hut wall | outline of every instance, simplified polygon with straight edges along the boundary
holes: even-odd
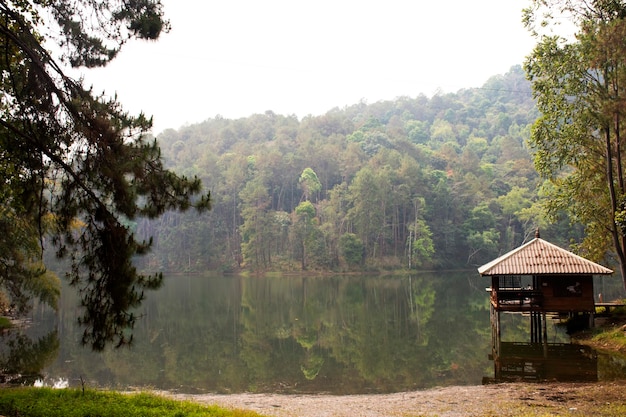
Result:
[[[594,299],[593,281],[592,276],[582,275],[575,276],[569,275],[551,275],[540,277],[540,284],[543,297],[543,310],[557,312],[582,311],[594,311],[595,306]]]

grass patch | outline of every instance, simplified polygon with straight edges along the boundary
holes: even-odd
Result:
[[[576,342],[588,345],[596,349],[620,352],[626,352],[626,307],[617,307],[611,309],[609,317],[604,318],[600,317],[596,318],[596,326],[590,329],[585,330],[573,333],[573,338]],[[605,307],[596,307],[596,313],[599,314],[605,313]]]
[[[623,328],[622,324],[616,326],[610,327],[603,327],[600,333],[596,334],[592,337],[592,341],[598,343],[602,346],[607,346],[619,350],[626,349],[626,333]]]
[[[7,329],[13,327],[13,325],[11,321],[6,317],[0,317],[0,330],[3,329]]]
[[[5,388],[0,390],[0,415],[8,417],[44,417],[81,417],[88,416],[111,417],[125,416],[130,417],[194,417],[198,416],[209,417],[261,417],[256,412],[242,410],[229,410],[214,406],[205,406],[185,401],[177,401],[146,393],[134,394],[123,394],[114,392],[89,390],[85,391],[69,389],[57,390],[46,388]]]

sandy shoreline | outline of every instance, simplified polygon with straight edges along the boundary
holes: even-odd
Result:
[[[191,395],[160,393],[172,398],[186,400],[209,405],[218,405],[226,408],[252,410],[265,416],[278,417],[370,417],[397,416],[430,416],[449,417],[472,416],[513,416],[519,414],[520,408],[539,411],[543,414],[577,416],[593,415],[598,406],[609,404],[626,404],[626,382],[609,382],[607,383],[548,383],[544,384],[520,383],[435,388],[426,390],[388,394],[364,395],[294,395],[272,394],[232,394],[228,395],[210,394]]]

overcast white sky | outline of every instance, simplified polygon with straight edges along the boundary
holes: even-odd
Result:
[[[284,0],[162,0],[173,29],[155,42],[133,42],[106,68],[84,72],[88,84],[92,84],[97,92],[116,93],[124,108],[132,113],[144,112],[154,116],[154,133],[200,122],[218,115],[228,118],[238,118],[271,110],[278,114],[319,115],[335,107],[343,108],[363,100],[369,103],[404,96],[414,97],[422,93],[430,96],[438,91],[455,92],[462,88],[479,87],[491,76],[507,72],[513,65],[522,64],[535,42],[521,24],[521,11],[529,2],[524,0],[357,0],[326,0],[306,1]]]

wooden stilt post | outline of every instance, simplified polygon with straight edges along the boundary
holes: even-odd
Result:
[[[531,310],[530,315],[530,329],[531,343],[536,343],[538,342],[537,319],[537,313]]]
[[[546,312],[541,313],[541,319],[543,320],[543,357],[546,358],[548,357],[548,324]]]
[[[499,356],[499,349],[501,336],[500,321],[500,312],[495,309],[492,304],[490,307],[490,318],[492,333],[492,353],[495,359]]]
[[[497,311],[496,313],[497,327],[497,338],[496,342],[497,354],[499,357],[500,353],[501,331],[500,315],[500,311]]]

